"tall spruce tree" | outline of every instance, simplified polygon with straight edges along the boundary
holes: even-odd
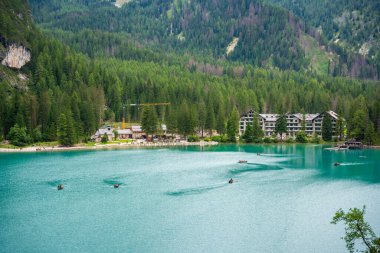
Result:
[[[246,125],[246,129],[242,137],[245,141],[246,143],[250,143],[254,142],[254,135],[253,128],[252,124],[248,122],[247,127]]]
[[[363,109],[359,108],[354,114],[353,118],[351,119],[350,136],[355,139],[360,141],[364,139],[365,133],[367,126],[367,118],[366,113]]]
[[[67,114],[61,113],[58,123],[58,140],[61,145],[66,146],[73,146],[77,141],[75,129],[73,120],[70,114],[70,112],[67,112]]]
[[[157,132],[158,122],[157,116],[156,112],[154,108],[150,106],[145,106],[143,112],[141,123],[142,129],[148,136],[153,134]]]
[[[280,135],[281,141],[283,136],[283,133],[287,133],[287,123],[286,116],[285,114],[281,114],[278,118],[275,124],[275,133]]]
[[[227,123],[227,138],[229,142],[236,142],[236,134],[238,133],[239,129],[239,114],[236,107],[235,106],[231,113]]]
[[[331,141],[332,139],[333,134],[332,125],[332,121],[331,116],[327,113],[326,112],[323,118],[322,125],[322,139],[325,141]]]
[[[207,129],[210,136],[212,135],[213,128],[214,130],[215,128],[215,122],[216,122],[215,118],[215,114],[212,106],[210,104],[207,109],[206,125],[206,129]]]
[[[343,139],[344,131],[344,121],[342,117],[340,116],[339,116],[336,122],[336,135],[338,136],[339,140],[342,140]]]
[[[202,139],[204,136],[204,132],[206,125],[207,115],[206,106],[203,100],[199,103],[198,110],[198,126],[201,133]]]
[[[259,143],[257,142],[261,142],[262,138],[264,137],[264,133],[261,127],[259,122],[258,115],[257,113],[254,113],[253,118],[252,126],[253,136],[253,141]]]

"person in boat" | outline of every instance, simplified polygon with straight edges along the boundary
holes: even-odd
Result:
[[[57,187],[58,190],[63,190],[64,189],[64,185],[63,184],[59,184]]]
[[[232,184],[234,181],[232,178],[227,182],[230,184]]]
[[[119,188],[119,184],[114,184],[114,188]]]
[[[341,164],[337,162],[336,163],[335,161],[334,166],[339,166]]]

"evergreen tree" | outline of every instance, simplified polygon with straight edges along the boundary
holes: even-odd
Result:
[[[204,132],[206,125],[207,114],[206,110],[206,106],[203,100],[199,103],[198,110],[198,125],[199,129],[201,132],[201,136],[203,139],[204,133]]]
[[[242,137],[245,141],[246,143],[250,143],[254,142],[255,138],[254,140],[254,134],[252,124],[248,122],[247,127],[246,125],[246,129]]]
[[[336,135],[338,136],[339,140],[342,140],[343,139],[344,131],[344,121],[342,117],[340,116],[339,116],[336,122]]]
[[[374,143],[375,137],[375,131],[374,126],[372,122],[368,122],[368,125],[365,131],[364,138],[364,142],[368,145],[372,145]]]
[[[154,108],[150,106],[145,106],[144,109],[141,122],[142,129],[148,136],[157,132],[158,122],[157,116],[156,112]]]
[[[238,133],[239,129],[239,114],[236,108],[236,106],[231,113],[227,123],[227,138],[229,142],[236,142],[236,134]]]
[[[253,141],[259,143],[257,142],[261,142],[262,138],[264,137],[264,133],[261,127],[259,122],[258,115],[257,113],[254,113],[253,118],[252,127],[253,137]]]
[[[327,113],[326,112],[323,118],[322,125],[322,137],[324,141],[331,141],[332,139],[333,134],[332,125],[332,121],[331,116]]]
[[[212,134],[213,129],[215,129],[215,116],[213,108],[210,104],[207,109],[206,125],[206,129],[208,130],[210,137]]]
[[[61,145],[66,146],[72,146],[78,141],[76,135],[74,124],[70,111],[67,114],[61,113],[58,123],[58,140]]]
[[[364,110],[360,108],[356,111],[352,120],[351,121],[351,127],[350,136],[360,141],[364,139],[365,133],[367,127],[367,123],[366,114]]]
[[[187,136],[193,133],[196,125],[196,119],[194,113],[192,113],[190,109],[188,104],[185,102],[183,102],[180,107],[180,109],[178,115],[178,128],[179,132],[187,138]]]
[[[301,131],[305,132],[306,130],[306,116],[304,112],[302,116],[301,127]]]
[[[169,109],[168,116],[167,114],[166,121],[167,131],[173,135],[173,134],[177,132],[177,116],[175,111],[171,109]]]
[[[67,135],[67,122],[66,115],[62,113],[59,118],[58,125],[58,140],[61,145],[68,146]]]
[[[217,116],[216,125],[216,129],[219,134],[222,135],[225,133],[226,129],[225,121],[225,117],[224,112],[223,113],[220,109],[219,112]]]
[[[275,124],[275,133],[280,135],[281,141],[283,133],[287,133],[287,121],[286,116],[285,114],[281,114],[277,120]]]

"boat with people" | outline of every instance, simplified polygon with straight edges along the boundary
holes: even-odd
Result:
[[[247,160],[239,160],[238,163],[247,163]]]

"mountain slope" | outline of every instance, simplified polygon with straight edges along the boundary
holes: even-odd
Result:
[[[43,2],[30,0],[38,22],[45,28],[54,30],[58,28],[68,31],[76,32],[86,29],[115,33],[125,32],[129,34],[131,38],[138,41],[147,47],[173,51],[181,54],[186,53],[203,58],[242,62],[257,66],[296,70],[310,69],[320,74],[342,75],[346,76],[377,79],[379,71],[376,66],[376,62],[364,56],[358,55],[346,51],[338,44],[328,46],[326,41],[316,28],[310,28],[304,25],[303,21],[284,9],[255,0],[232,1],[226,0],[202,1],[198,0],[186,1],[181,0],[165,1],[133,1],[120,8],[115,7],[111,2],[98,0],[92,1],[79,0],[74,2],[70,1],[47,0]],[[305,49],[304,44],[305,36],[316,41],[310,44],[317,46],[312,50]],[[232,53],[226,54],[227,47],[235,39],[239,39]],[[316,62],[313,52],[320,52],[316,58],[323,56],[322,61]]]
[[[364,56],[369,62],[377,67],[378,74],[380,71],[380,1],[376,0],[338,0],[334,1],[322,0],[300,0],[296,1],[290,0],[266,0],[267,2],[281,6],[291,11],[311,26],[316,28],[329,40],[331,44],[338,45],[350,52]]]

